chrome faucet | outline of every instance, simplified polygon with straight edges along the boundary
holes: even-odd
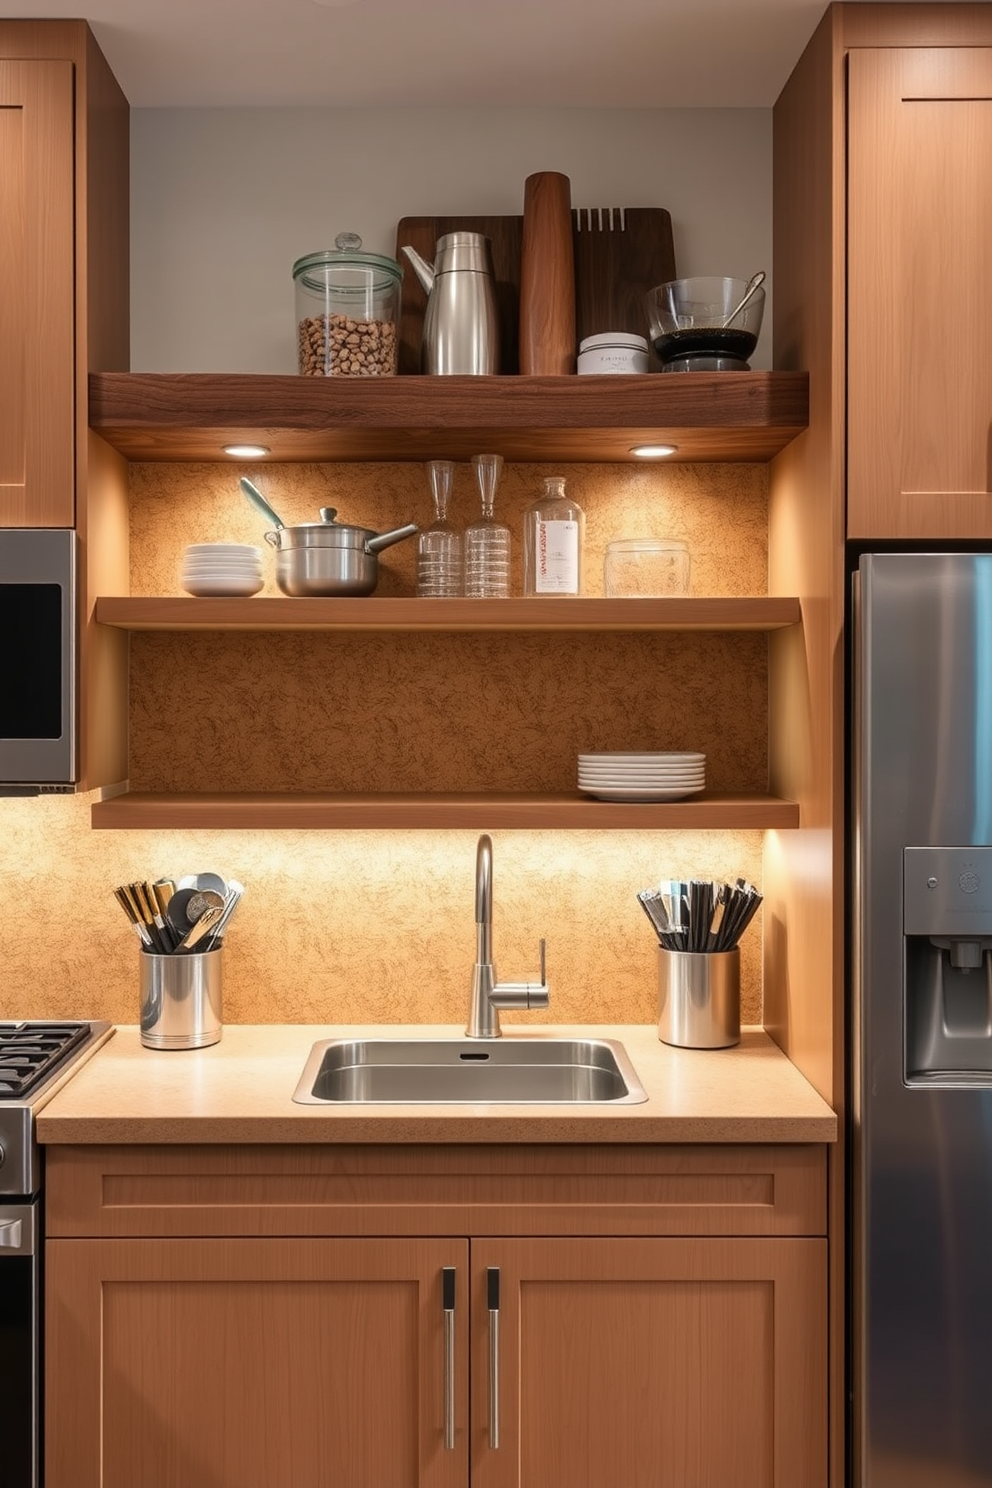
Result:
[[[526,1009],[548,1007],[550,996],[545,974],[545,939],[540,940],[540,982],[497,983],[492,951],[492,895],[493,859],[491,838],[485,833],[478,840],[476,868],[475,910],[477,949],[472,978],[470,1010],[466,1033],[469,1038],[497,1038],[501,1036],[499,1008]]]

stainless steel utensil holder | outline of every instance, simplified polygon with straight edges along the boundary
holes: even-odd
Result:
[[[706,953],[671,951],[659,946],[659,1004],[658,1035],[660,1040],[674,1046],[690,1048],[719,1048],[734,1045],[740,1041],[740,953],[738,948],[723,952]]]
[[[222,1032],[222,980],[223,948],[218,947],[208,952],[196,953],[153,954],[143,951],[139,953],[140,1016],[141,1042],[145,1047],[162,1050],[185,1050],[206,1047],[219,1042]]]

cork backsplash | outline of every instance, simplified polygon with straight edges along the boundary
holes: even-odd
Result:
[[[762,789],[766,774],[766,645],[763,635],[354,635],[140,634],[132,637],[131,784],[148,789],[561,789],[574,779],[574,754],[582,748],[705,748],[711,787]],[[225,963],[225,1017],[228,1022],[460,1022],[465,1018],[472,956],[475,832],[92,832],[89,797],[0,801],[0,1016],[102,1017],[132,1023],[137,1017],[137,943],[110,891],[119,882],[210,869],[241,879],[248,891],[229,932]],[[500,975],[512,979],[536,970],[538,939],[547,937],[552,1003],[541,1021],[650,1022],[656,1017],[656,943],[634,895],[663,875],[745,877],[761,882],[761,832],[522,832],[495,833],[495,937]],[[515,534],[544,474],[563,473],[587,514],[587,591],[601,593],[602,548],[614,536],[673,536],[688,542],[693,558],[692,593],[727,595],[765,592],[767,472],[761,466],[520,466],[507,466],[496,506]],[[132,593],[177,594],[181,552],[188,541],[258,541],[267,554],[268,593],[276,593],[261,521],[240,495],[233,466],[148,464],[131,467]],[[320,505],[336,505],[343,519],[379,529],[430,517],[426,474],[419,464],[249,467],[286,522],[314,519]],[[761,1021],[761,916],[743,941],[743,1018]],[[409,541],[383,554],[380,594],[412,594],[416,545]],[[471,471],[458,467],[452,517],[464,524],[476,514]]]
[[[475,945],[474,908],[475,832],[94,832],[89,829],[90,796],[0,801],[3,830],[0,854],[0,1014],[5,1017],[103,1017],[119,1022],[137,1022],[137,942],[110,890],[116,883],[210,869],[241,880],[247,889],[225,940],[224,1017],[228,1022],[465,1022]],[[546,936],[551,1006],[537,1016],[541,1022],[651,1022],[657,1017],[655,936],[635,893],[669,874],[760,878],[762,834],[755,832],[654,833],[495,832],[494,842],[494,937],[499,975],[510,980],[537,972],[539,939]],[[760,924],[754,923],[742,941],[743,1012],[746,1021],[760,1021]]]

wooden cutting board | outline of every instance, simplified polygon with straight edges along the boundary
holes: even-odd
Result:
[[[660,208],[579,209],[573,210],[573,238],[575,263],[577,340],[606,331],[617,330],[651,337],[643,296],[650,288],[676,278],[675,259],[670,213]]]
[[[649,335],[643,296],[649,288],[677,277],[670,214],[663,208],[590,209],[576,208],[572,212],[575,258],[576,340],[611,329]],[[405,217],[398,224],[396,257],[404,266],[400,328],[399,371],[404,374],[419,373],[421,332],[427,297],[401,249],[405,243],[415,248],[429,264],[433,261],[437,239],[445,233],[458,230],[482,232],[491,239],[501,337],[501,373],[512,374],[519,372],[518,343],[520,288],[520,256],[523,220],[521,216]]]

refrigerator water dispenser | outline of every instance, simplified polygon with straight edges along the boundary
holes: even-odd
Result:
[[[992,1085],[992,847],[912,847],[904,849],[904,911],[905,1077],[908,1084],[941,1082],[962,1085]]]

